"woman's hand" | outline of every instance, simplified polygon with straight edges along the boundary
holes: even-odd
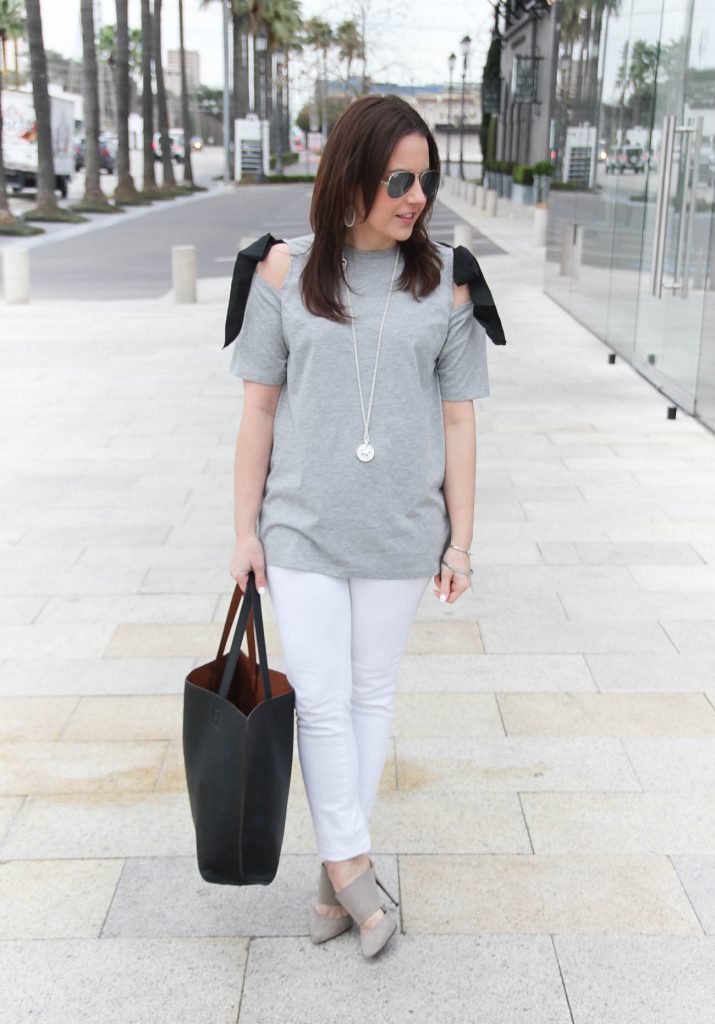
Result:
[[[441,599],[441,595],[445,595],[447,603],[454,603],[466,590],[471,588],[471,575],[465,575],[461,573],[455,573],[445,565],[441,563],[441,572],[434,576],[435,587],[434,594]],[[443,557],[455,567],[466,574],[470,568],[470,555],[450,547],[445,552]]]
[[[264,594],[266,585],[265,572],[265,557],[262,545],[255,532],[237,537],[229,568],[230,575],[237,583],[242,592],[246,591],[249,572],[253,571],[255,575],[255,582],[259,594]]]

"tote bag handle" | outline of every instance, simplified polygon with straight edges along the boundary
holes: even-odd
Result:
[[[252,570],[248,576],[248,581],[228,658],[224,670],[218,692],[221,697],[227,697],[238,663],[241,646],[251,610],[254,614],[256,638],[257,639],[261,679],[265,699],[272,699],[270,676],[268,668],[260,597],[256,591],[254,574]],[[217,663],[223,652],[224,645],[233,620],[240,591],[237,585],[234,592],[219,648]],[[255,656],[249,656],[255,680],[257,674]]]

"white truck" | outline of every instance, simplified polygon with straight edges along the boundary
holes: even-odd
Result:
[[[24,188],[37,188],[38,166],[37,127],[32,92],[3,90],[2,97],[3,136],[2,140],[5,171],[8,186],[17,194]],[[67,197],[68,185],[74,170],[74,105],[71,100],[50,95],[52,144],[56,187],[63,197]]]

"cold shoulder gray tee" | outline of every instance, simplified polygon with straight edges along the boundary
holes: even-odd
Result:
[[[351,327],[309,314],[303,303],[299,282],[313,234],[286,240],[291,254],[290,267],[281,290],[254,273],[241,329],[233,345],[229,370],[245,380],[282,386],[274,419],[273,446],[257,528],[267,563],[344,577],[406,578],[436,575],[452,533],[444,495],[445,447],[442,400],[462,401],[490,395],[484,328],[475,320],[471,301],[453,308],[452,248],[440,245],[443,266],[440,285],[420,302],[396,287],[404,263],[400,253],[382,339],[369,431],[374,458],[364,463],[355,454],[364,434]],[[378,337],[396,250],[360,250],[344,246],[366,415]]]

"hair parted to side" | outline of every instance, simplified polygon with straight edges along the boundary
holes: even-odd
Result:
[[[315,236],[301,277],[302,300],[310,313],[341,323],[349,323],[350,319],[340,298],[340,281],[346,281],[340,259],[345,233],[344,217],[354,191],[361,193],[366,217],[371,209],[393,149],[403,135],[418,132],[426,138],[429,152],[429,168],[439,172],[441,168],[437,145],[425,121],[413,107],[398,96],[369,94],[356,100],[343,112],[329,134],[316,176],[310,212],[310,223]],[[432,195],[415,222],[409,238],[399,243],[404,261],[404,268],[397,282],[398,289],[412,292],[416,300],[427,296],[439,285],[443,263],[437,246],[429,239],[426,228],[435,200]]]

